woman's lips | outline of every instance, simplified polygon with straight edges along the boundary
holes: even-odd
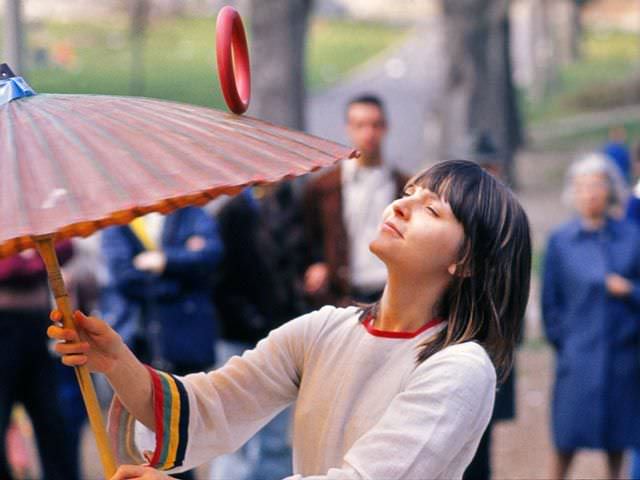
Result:
[[[388,222],[384,222],[382,227],[388,230],[389,230],[399,237],[402,238],[404,238],[402,234],[397,227],[395,227],[392,223]]]

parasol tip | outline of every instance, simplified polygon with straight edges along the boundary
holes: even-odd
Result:
[[[1,63],[3,64],[0,64],[0,79],[7,79],[12,78],[16,76],[15,74],[9,66],[9,65],[5,63]]]

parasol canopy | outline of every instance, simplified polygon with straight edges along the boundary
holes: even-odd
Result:
[[[15,100],[0,107],[0,212],[0,257],[34,246],[32,236],[56,233],[58,238],[89,234],[108,225],[127,223],[136,216],[156,210],[164,213],[187,205],[204,203],[222,193],[234,193],[249,184],[271,182],[303,174],[350,156],[353,150],[328,141],[251,118],[200,107],[152,99],[105,96],[40,94]]]

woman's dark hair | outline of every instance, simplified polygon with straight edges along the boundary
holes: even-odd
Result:
[[[417,359],[420,363],[447,346],[472,341],[480,343],[488,352],[501,379],[505,378],[512,366],[514,349],[521,336],[524,315],[529,295],[531,260],[531,243],[528,219],[523,209],[509,188],[473,162],[457,160],[439,163],[415,176],[409,183],[428,189],[449,203],[455,216],[464,228],[465,239],[460,250],[458,269],[439,304],[438,316],[447,320],[447,326],[432,339],[422,345]],[[376,314],[379,307],[375,304],[365,308],[365,314]]]

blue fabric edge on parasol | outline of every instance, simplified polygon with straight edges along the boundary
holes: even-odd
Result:
[[[22,77],[12,77],[5,80],[0,80],[0,105],[3,105],[12,101],[18,99],[35,95],[36,93]]]

